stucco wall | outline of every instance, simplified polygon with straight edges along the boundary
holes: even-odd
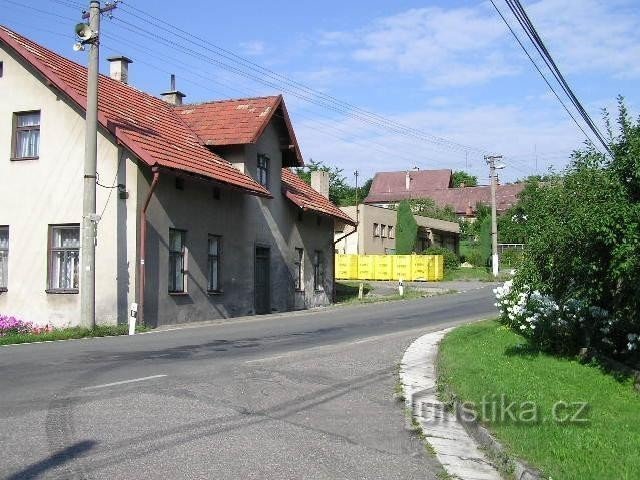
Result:
[[[0,46],[0,60],[4,65],[4,72],[0,82],[0,176],[2,187],[0,191],[0,225],[9,225],[10,231],[8,291],[0,294],[0,313],[13,315],[40,324],[50,323],[56,326],[77,325],[80,319],[80,294],[46,294],[48,231],[49,224],[81,223],[85,125],[83,116],[58,92],[48,87]],[[135,180],[137,168],[118,148],[108,132],[101,132],[98,139],[98,171],[101,184],[111,185],[115,179],[126,184],[132,196],[127,200],[119,200],[117,190],[97,188],[97,208],[99,214],[108,203],[98,228],[96,276],[96,316],[99,323],[115,323],[119,311],[125,321],[127,307],[135,290]],[[15,111],[41,110],[40,155],[37,160],[11,161],[12,117]],[[127,239],[132,234],[133,242]]]
[[[360,204],[359,209],[359,222],[358,231],[337,243],[336,248],[339,253],[354,254],[377,255],[388,254],[395,249],[395,238],[397,234],[397,210],[371,205]],[[415,215],[416,222],[421,227],[416,244],[416,251],[421,253],[428,245],[441,246],[457,251],[458,245],[459,227],[457,223]],[[389,238],[387,232],[382,236],[381,225],[393,227],[393,238]],[[355,206],[341,208],[342,210],[355,219]],[[424,229],[428,229],[432,233],[428,240],[426,236],[423,243],[420,233]],[[342,232],[335,232],[335,239],[339,238],[349,231],[349,226]],[[374,224],[378,224],[380,235],[374,236]]]
[[[242,164],[245,172],[255,178],[257,153],[267,154],[271,160],[270,190],[275,198],[265,199],[246,195],[224,187],[220,187],[220,199],[214,199],[211,184],[184,178],[184,190],[176,189],[174,176],[161,173],[159,184],[151,201],[148,213],[149,231],[147,241],[145,319],[150,325],[160,325],[254,314],[254,266],[256,245],[270,247],[271,311],[283,311],[327,304],[331,295],[333,272],[333,222],[328,218],[305,212],[300,222],[298,209],[282,195],[280,170],[282,161],[276,129],[269,125],[256,145],[220,150],[220,154],[236,165]],[[182,295],[168,294],[168,254],[167,245],[170,227],[186,230],[187,264],[187,293]],[[222,293],[207,294],[207,239],[209,234],[222,236],[220,271]],[[314,250],[322,250],[325,254],[325,283],[323,291],[314,292],[312,260]],[[305,249],[305,292],[295,292],[295,247]],[[138,195],[143,199],[151,180],[151,174],[147,173],[141,183]]]

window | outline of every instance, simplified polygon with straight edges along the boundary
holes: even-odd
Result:
[[[54,225],[50,226],[49,237],[49,253],[48,292],[55,293],[77,293],[79,286],[79,261],[80,239],[80,228],[78,224],[73,225]]]
[[[221,191],[219,187],[213,187],[212,192],[213,199],[218,200],[222,199],[221,198]]]
[[[301,248],[295,248],[295,265],[296,269],[295,285],[295,289],[298,291],[304,291],[304,250]]]
[[[2,226],[0,229],[0,291],[6,291],[8,287],[8,264],[9,242],[9,226]]]
[[[34,111],[30,112],[21,112],[14,114],[14,125],[13,148],[12,158],[16,160],[29,159],[37,159],[39,155],[40,131],[40,111]]]
[[[185,293],[185,238],[186,232],[181,230],[173,229],[169,229],[169,278],[168,289],[169,293]]]
[[[388,238],[393,239],[394,237],[394,231],[393,226],[389,225],[388,228],[388,235],[387,233]]]
[[[3,75],[3,63],[4,62],[0,61],[0,79]]]
[[[314,256],[314,261],[313,265],[314,273],[314,290],[319,291],[323,290],[324,274],[323,270],[324,264],[323,253],[320,251],[315,251]]]
[[[257,179],[260,184],[267,188],[269,187],[269,174],[270,160],[268,156],[263,154],[258,154],[257,161]]]
[[[380,236],[379,229],[379,224],[377,223],[373,223],[373,236],[375,237]]]
[[[221,292],[220,283],[220,264],[221,236],[213,235],[209,235],[208,242],[208,281],[207,288],[208,292]]]
[[[386,226],[385,224],[382,224],[380,230],[382,239],[383,238],[385,238],[387,233]]]
[[[184,179],[179,177],[176,177],[175,180],[175,188],[178,190],[184,190]]]

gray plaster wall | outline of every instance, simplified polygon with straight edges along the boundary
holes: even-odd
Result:
[[[270,124],[256,144],[220,150],[220,154],[256,179],[257,154],[267,154],[270,159],[270,190],[274,198],[257,198],[220,185],[220,199],[214,199],[212,183],[184,177],[184,190],[177,190],[174,175],[161,172],[159,183],[149,205],[145,289],[145,322],[152,326],[225,318],[255,314],[254,268],[256,246],[270,247],[270,289],[271,311],[275,312],[314,307],[329,304],[333,285],[333,219],[308,212],[302,212],[282,195],[281,174],[282,158],[279,147],[278,130]],[[186,294],[168,294],[168,241],[170,228],[186,230]],[[220,271],[221,293],[211,294],[207,292],[207,240],[209,234],[222,236]],[[324,284],[317,292],[313,286],[313,257],[315,249],[322,251],[324,258]],[[295,248],[303,248],[305,288],[299,292],[295,291]],[[153,176],[149,171],[140,177],[138,197],[143,203]]]

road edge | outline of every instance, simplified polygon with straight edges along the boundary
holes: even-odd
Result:
[[[436,364],[439,343],[452,327],[422,335],[410,345],[405,352],[401,361],[399,374],[405,397],[405,405],[412,417],[412,422],[420,426],[425,439],[448,474],[462,480],[501,480],[502,477],[454,414],[437,398],[437,383]]]

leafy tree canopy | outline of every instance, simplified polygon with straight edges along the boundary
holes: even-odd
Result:
[[[365,180],[364,185],[356,189],[355,187],[348,184],[343,169],[326,165],[321,161],[315,161],[310,159],[307,166],[295,169],[296,174],[306,183],[311,184],[311,172],[316,171],[325,171],[329,173],[329,197],[332,202],[339,206],[345,206],[356,205],[356,196],[359,204],[368,195],[371,185],[372,179]]]
[[[475,176],[463,171],[455,171],[452,175],[452,181],[453,187],[459,187],[464,184],[466,186],[477,186],[477,176]]]

